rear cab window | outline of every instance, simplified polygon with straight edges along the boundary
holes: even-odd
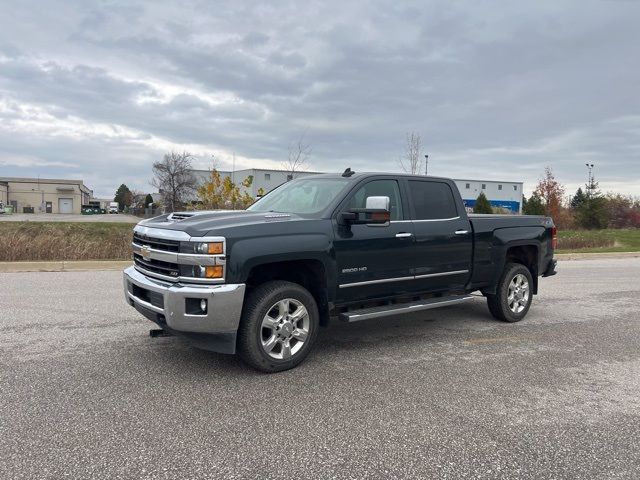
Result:
[[[410,199],[413,207],[414,215],[414,220],[434,220],[455,218],[459,216],[454,195],[449,185],[443,182],[431,181],[409,180],[408,182]]]

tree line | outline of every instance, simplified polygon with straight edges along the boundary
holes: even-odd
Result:
[[[579,187],[573,195],[566,196],[566,187],[556,179],[550,167],[546,167],[543,175],[529,199],[523,196],[523,213],[530,215],[544,215],[553,217],[555,223],[559,228],[566,229],[576,228],[587,229],[622,228],[640,228],[640,200],[631,196],[611,192],[604,194],[600,190],[598,182],[592,176],[584,188]]]

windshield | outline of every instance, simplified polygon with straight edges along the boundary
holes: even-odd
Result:
[[[330,203],[345,187],[348,182],[348,178],[320,178],[306,177],[288,182],[272,191],[252,205],[248,210],[258,212],[272,212],[303,214],[312,214],[322,212]]]

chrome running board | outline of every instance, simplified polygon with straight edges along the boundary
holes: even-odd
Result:
[[[443,307],[460,303],[472,299],[472,295],[462,295],[458,296],[439,297],[407,303],[387,305],[344,312],[339,314],[340,320],[347,322],[353,322],[394,315],[411,313],[419,311]]]

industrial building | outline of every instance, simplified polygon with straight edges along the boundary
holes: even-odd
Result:
[[[484,192],[492,207],[501,209],[513,214],[521,213],[522,209],[523,186],[523,182],[484,180],[460,179],[454,179],[468,211],[472,211],[477,199],[481,192]]]
[[[484,192],[492,206],[513,214],[521,213],[523,189],[523,182],[486,180],[454,179],[468,211],[472,211],[477,198],[481,192]],[[283,183],[294,178],[322,173],[309,171],[295,172],[292,176],[291,172],[285,170],[259,169],[254,168],[234,171],[219,171],[222,178],[230,177],[234,183],[240,185],[249,175],[253,177],[252,185],[248,188],[240,187],[253,197],[257,197],[260,193],[266,193]],[[194,170],[193,172],[196,176],[200,185],[210,179],[210,170]]]
[[[85,186],[82,180],[75,180],[5,177],[0,177],[0,201],[6,205],[12,206],[15,213],[57,213],[80,214],[82,205],[88,204],[93,192]]]
[[[291,171],[271,169],[259,169],[254,168],[233,171],[227,171],[217,170],[222,178],[229,177],[234,184],[240,185],[246,179],[251,176],[253,180],[249,188],[240,187],[242,192],[246,192],[253,197],[257,197],[261,193],[266,193],[278,186],[294,178],[318,174],[324,172],[314,172],[304,171],[291,173]],[[201,185],[209,180],[211,172],[208,170],[193,170],[193,174],[196,176],[198,184]]]

